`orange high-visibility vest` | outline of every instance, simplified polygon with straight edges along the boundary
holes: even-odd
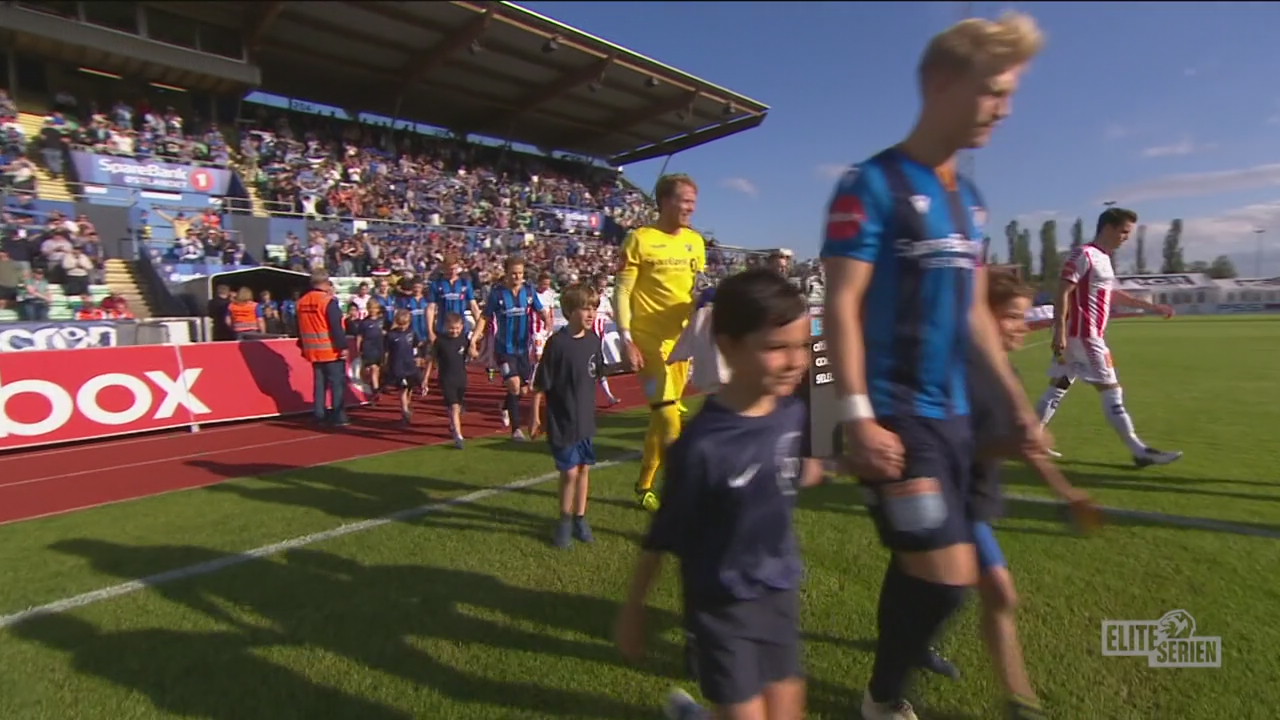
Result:
[[[339,359],[339,355],[333,346],[328,318],[328,306],[335,299],[324,291],[313,290],[304,294],[297,303],[297,312],[299,339],[303,357],[310,362],[330,362]]]
[[[257,302],[233,302],[229,307],[233,330],[238,333],[253,332],[258,329],[257,316]]]

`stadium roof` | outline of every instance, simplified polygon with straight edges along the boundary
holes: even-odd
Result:
[[[767,105],[511,3],[471,1],[445,2],[217,2],[196,4],[249,19],[246,45],[262,69],[262,91],[513,141],[603,159],[617,166],[669,154],[760,125],[768,110]]]

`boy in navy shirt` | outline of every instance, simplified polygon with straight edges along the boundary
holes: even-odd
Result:
[[[804,296],[773,270],[755,268],[729,278],[719,286],[712,321],[716,344],[733,376],[704,405],[668,450],[663,498],[650,527],[617,628],[618,645],[627,659],[638,660],[644,649],[644,602],[660,568],[662,552],[678,556],[689,650],[703,694],[718,710],[718,717],[802,717],[805,700],[799,639],[799,598],[802,564],[791,521],[797,488],[821,481],[821,464],[807,458],[807,409],[792,393],[807,374],[810,337]],[[668,700],[667,715],[678,718],[706,717],[686,693],[676,689]]]
[[[467,385],[466,362],[476,354],[474,347],[464,335],[465,322],[461,314],[450,312],[445,316],[441,334],[434,340],[431,364],[438,368],[438,380],[442,398],[450,419],[450,429],[456,449],[463,449],[465,440],[462,433],[461,418]],[[424,388],[427,381],[424,377]]]
[[[586,284],[574,284],[561,294],[561,306],[569,324],[548,338],[534,377],[534,395],[530,438],[539,431],[542,399],[547,401],[547,432],[556,466],[560,474],[560,515],[553,541],[558,548],[569,548],[574,538],[582,542],[592,542],[593,536],[585,517],[589,492],[589,468],[596,463],[593,439],[596,429],[595,387],[604,370],[601,339],[593,330],[599,299],[597,291]]]
[[[420,341],[412,329],[412,315],[409,309],[396,310],[394,322],[385,339],[387,357],[386,368],[389,384],[400,390],[400,400],[402,415],[402,426],[409,427],[412,418],[411,401],[413,389],[422,386],[423,380],[416,356]]]

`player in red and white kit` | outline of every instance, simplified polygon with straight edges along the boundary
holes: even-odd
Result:
[[[600,274],[592,278],[592,283],[599,294],[599,301],[593,331],[604,341],[608,325],[615,323],[613,305],[607,276]],[[618,365],[622,360],[614,350],[615,346],[602,342],[602,360],[606,366]],[[613,394],[606,375],[601,373],[599,377],[599,385],[605,394],[609,407],[617,404],[621,401]]]
[[[531,362],[532,372],[536,372],[537,366],[540,360],[547,341],[555,330],[554,326],[548,324],[547,318],[540,312],[534,311],[530,308],[530,331],[532,339],[531,348]],[[553,324],[558,313],[558,294],[552,286],[552,277],[549,273],[543,272],[538,276],[535,290],[542,307],[548,311],[547,315]],[[532,383],[532,376],[528,382]]]
[[[1103,212],[1099,218],[1094,241],[1073,250],[1065,262],[1055,303],[1053,346],[1054,361],[1049,371],[1050,384],[1037,406],[1042,425],[1047,425],[1075,380],[1079,378],[1098,389],[1107,420],[1128,447],[1138,467],[1172,463],[1182,456],[1182,452],[1164,452],[1146,445],[1136,434],[1132,420],[1124,405],[1123,394],[1105,337],[1113,302],[1123,306],[1134,307],[1172,317],[1175,311],[1169,306],[1150,303],[1117,288],[1112,256],[1127,240],[1137,223],[1137,214],[1131,210],[1113,207]]]

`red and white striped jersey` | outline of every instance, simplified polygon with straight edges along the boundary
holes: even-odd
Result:
[[[603,340],[607,325],[613,321],[613,310],[611,300],[606,296],[601,296],[598,307],[593,330]]]
[[[1110,255],[1092,243],[1077,248],[1070,253],[1063,266],[1060,278],[1077,285],[1068,300],[1067,338],[1100,338],[1104,336],[1111,310],[1112,296],[1117,282]]]
[[[530,331],[534,336],[550,334],[553,328],[549,327],[544,319],[542,312],[536,311],[530,308]],[[555,316],[555,304],[558,297],[553,289],[536,293],[543,308],[551,316],[553,323]]]

